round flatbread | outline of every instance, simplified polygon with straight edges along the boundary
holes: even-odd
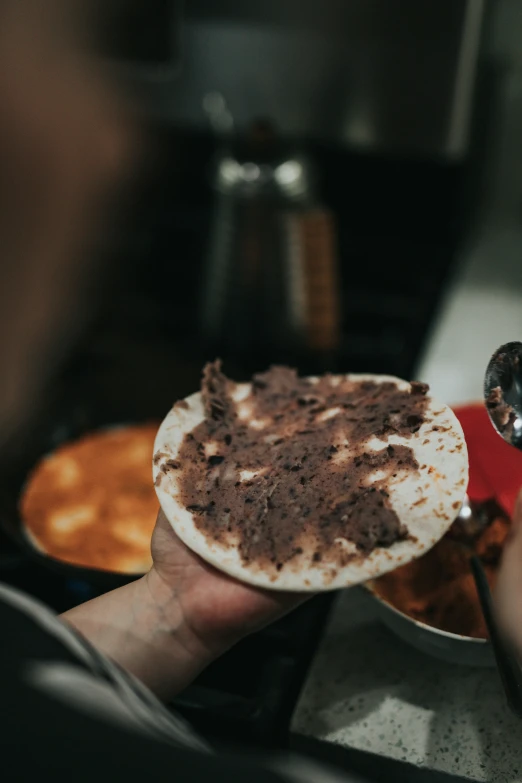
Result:
[[[320,591],[346,587],[375,578],[424,554],[446,533],[460,510],[468,484],[468,456],[462,428],[450,408],[430,398],[427,386],[379,375],[353,375],[300,379],[288,368],[273,368],[248,384],[234,384],[221,373],[219,362],[206,367],[201,391],[174,405],[158,431],[154,447],[153,475],[159,502],[174,531],[188,547],[217,568],[238,579],[263,588],[291,591]]]

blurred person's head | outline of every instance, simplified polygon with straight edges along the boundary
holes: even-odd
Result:
[[[86,6],[79,0],[1,0],[0,9],[0,443],[26,415],[77,326],[82,287],[85,283],[95,235],[115,186],[130,166],[135,146],[128,115],[105,72],[88,53]]]

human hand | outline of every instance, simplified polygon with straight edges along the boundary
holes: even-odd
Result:
[[[197,677],[200,671],[242,638],[281,617],[306,599],[309,595],[266,591],[238,582],[207,564],[185,546],[176,535],[161,511],[152,538],[153,567],[147,575],[125,586],[77,607],[63,615],[63,619],[73,626],[103,652],[133,674],[164,700],[171,699]]]
[[[503,629],[517,647],[518,651],[522,656],[522,491],[518,497],[513,517],[511,533],[504,546],[504,550],[496,587],[495,594],[498,617]]]
[[[160,511],[152,540],[153,567],[147,577],[152,595],[161,607],[164,616],[168,621],[169,603],[175,608],[175,614],[181,611],[186,629],[194,636],[194,642],[200,644],[213,657],[220,654],[243,637],[260,629],[281,617],[306,600],[309,594],[262,590],[237,581],[208,564],[186,547],[176,535],[164,514]]]

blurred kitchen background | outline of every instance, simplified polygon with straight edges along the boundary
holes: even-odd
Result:
[[[53,425],[62,437],[81,423],[162,418],[174,400],[197,389],[203,362],[220,355],[230,376],[240,380],[274,362],[286,362],[305,373],[325,371],[390,373],[408,378],[423,376],[448,403],[480,395],[480,376],[490,349],[509,339],[520,339],[522,298],[522,2],[507,0],[186,0],[181,39],[173,40],[169,1],[148,0],[145,17],[139,3],[127,4],[125,23],[116,15],[106,33],[104,51],[117,61],[121,81],[133,96],[145,125],[149,151],[131,203],[104,247],[106,279],[80,341],[44,404],[49,410],[32,433]],[[200,726],[234,727],[234,734],[265,742],[284,735],[329,606],[329,596],[229,654],[183,695],[185,713]],[[0,577],[36,592],[59,610],[94,594],[93,585],[19,563],[6,540],[1,550],[8,553]],[[462,282],[478,296],[462,303]],[[473,351],[472,377],[461,373]]]
[[[181,40],[172,40],[169,0],[149,2],[144,17],[141,3],[127,4],[125,25],[117,15],[106,35],[106,51],[117,56],[122,80],[134,97],[147,129],[149,153],[129,208],[114,231],[107,250],[105,295],[92,310],[92,320],[72,364],[72,373],[87,367],[90,384],[98,373],[121,414],[121,386],[129,415],[162,415],[172,401],[197,387],[203,361],[220,355],[232,377],[242,378],[274,361],[293,364],[303,371],[375,371],[409,377],[416,373],[443,294],[470,242],[519,223],[522,158],[519,141],[522,112],[518,30],[522,36],[522,10],[516,0],[348,0],[303,1],[186,0]],[[136,384],[136,374],[153,381]],[[181,51],[181,67],[172,63]]]
[[[236,0],[186,2],[181,41],[169,42],[168,2],[148,3],[146,27],[136,3],[135,24],[114,24],[110,51],[119,55],[123,80],[136,97],[149,131],[150,153],[132,208],[115,231],[105,267],[112,270],[104,302],[95,314],[72,369],[88,368],[89,384],[98,374],[121,414],[122,386],[129,416],[142,415],[144,406],[161,416],[172,401],[197,387],[203,361],[220,355],[232,377],[242,378],[274,361],[294,364],[303,372],[368,370],[410,377],[415,371],[444,288],[454,273],[461,249],[477,225],[518,211],[516,110],[516,35],[502,3],[491,9],[485,0],[345,0],[264,2]],[[171,66],[169,45],[181,49],[181,69]],[[151,8],[156,8],[157,28],[150,28]],[[507,166],[504,137],[512,139]],[[501,168],[509,180],[500,184]]]

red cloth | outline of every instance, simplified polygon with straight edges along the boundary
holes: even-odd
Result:
[[[479,502],[494,498],[503,510],[511,517],[514,509],[515,502],[522,485],[522,453],[506,443],[495,431],[483,404],[478,403],[453,409],[463,428],[469,453],[470,476],[468,491],[470,500]]]

